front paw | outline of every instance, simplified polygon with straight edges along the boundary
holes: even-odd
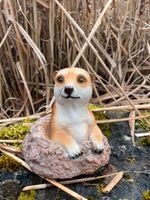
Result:
[[[81,154],[80,148],[78,144],[75,142],[67,148],[67,150],[68,154],[71,159],[75,159],[79,157]]]
[[[104,145],[103,141],[101,142],[95,141],[91,142],[93,143],[93,151],[96,153],[102,153],[104,149]]]
[[[82,154],[81,151],[80,153],[73,156],[70,156],[70,159],[75,159],[79,158]]]

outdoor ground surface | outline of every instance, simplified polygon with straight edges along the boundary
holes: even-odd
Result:
[[[131,139],[128,123],[122,122],[111,124],[111,131],[112,133],[109,140],[112,150],[110,161],[110,165],[104,169],[99,170],[95,175],[102,175],[106,171],[113,166],[119,171],[125,170],[126,171],[131,171],[127,173],[112,191],[108,195],[100,193],[100,188],[102,184],[106,184],[106,180],[104,181],[94,181],[89,183],[76,184],[68,186],[68,187],[87,198],[90,200],[96,200],[100,199],[107,200],[143,200],[143,192],[150,189],[150,173],[142,173],[146,170],[150,170],[150,148],[147,146],[141,146],[137,145],[133,147]],[[0,200],[17,200],[22,188],[27,185],[45,183],[45,181],[41,179],[37,176],[25,170],[12,173],[0,173]],[[47,188],[49,189],[40,190],[36,191],[35,200],[70,200],[74,199],[62,191],[55,188]]]

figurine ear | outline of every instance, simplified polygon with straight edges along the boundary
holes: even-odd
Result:
[[[91,80],[93,83],[95,80],[95,75],[93,73],[89,73]]]
[[[56,76],[58,72],[58,71],[54,71],[53,74],[53,78],[54,80]]]

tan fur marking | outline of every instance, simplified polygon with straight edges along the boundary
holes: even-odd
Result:
[[[96,141],[100,143],[103,142],[103,135],[101,131],[97,125],[95,124],[92,128],[91,133],[91,137],[96,140]]]
[[[72,138],[66,131],[62,130],[57,130],[56,132],[55,130],[55,134],[54,132],[51,138],[53,140],[61,144],[65,147],[68,148],[66,147],[70,148],[68,147],[73,148],[71,146],[72,142]]]
[[[57,73],[55,80],[55,83],[57,87],[60,87],[64,85],[64,84],[68,84],[72,83],[76,84],[80,87],[84,88],[88,86],[89,85],[91,85],[91,79],[88,73],[87,74],[84,70],[77,68],[70,68],[67,72],[65,68],[64,72],[62,69],[62,71]],[[83,75],[86,79],[86,82],[82,83],[79,83],[78,84],[77,79],[79,75]],[[59,75],[63,75],[65,77],[65,81],[62,83],[57,82],[56,79]]]
[[[70,135],[65,130],[59,129],[60,128],[56,126],[56,105],[54,104],[52,108],[52,115],[50,123],[50,135],[47,135],[48,138],[57,142],[61,144],[66,147],[71,147],[72,139]]]

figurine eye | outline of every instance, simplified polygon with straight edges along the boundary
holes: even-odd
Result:
[[[80,75],[80,77],[79,75],[77,79],[78,83],[85,83],[87,81],[85,77],[82,75]]]
[[[60,83],[63,83],[64,81],[64,77],[62,75],[58,75],[60,76],[56,77],[56,81]]]

